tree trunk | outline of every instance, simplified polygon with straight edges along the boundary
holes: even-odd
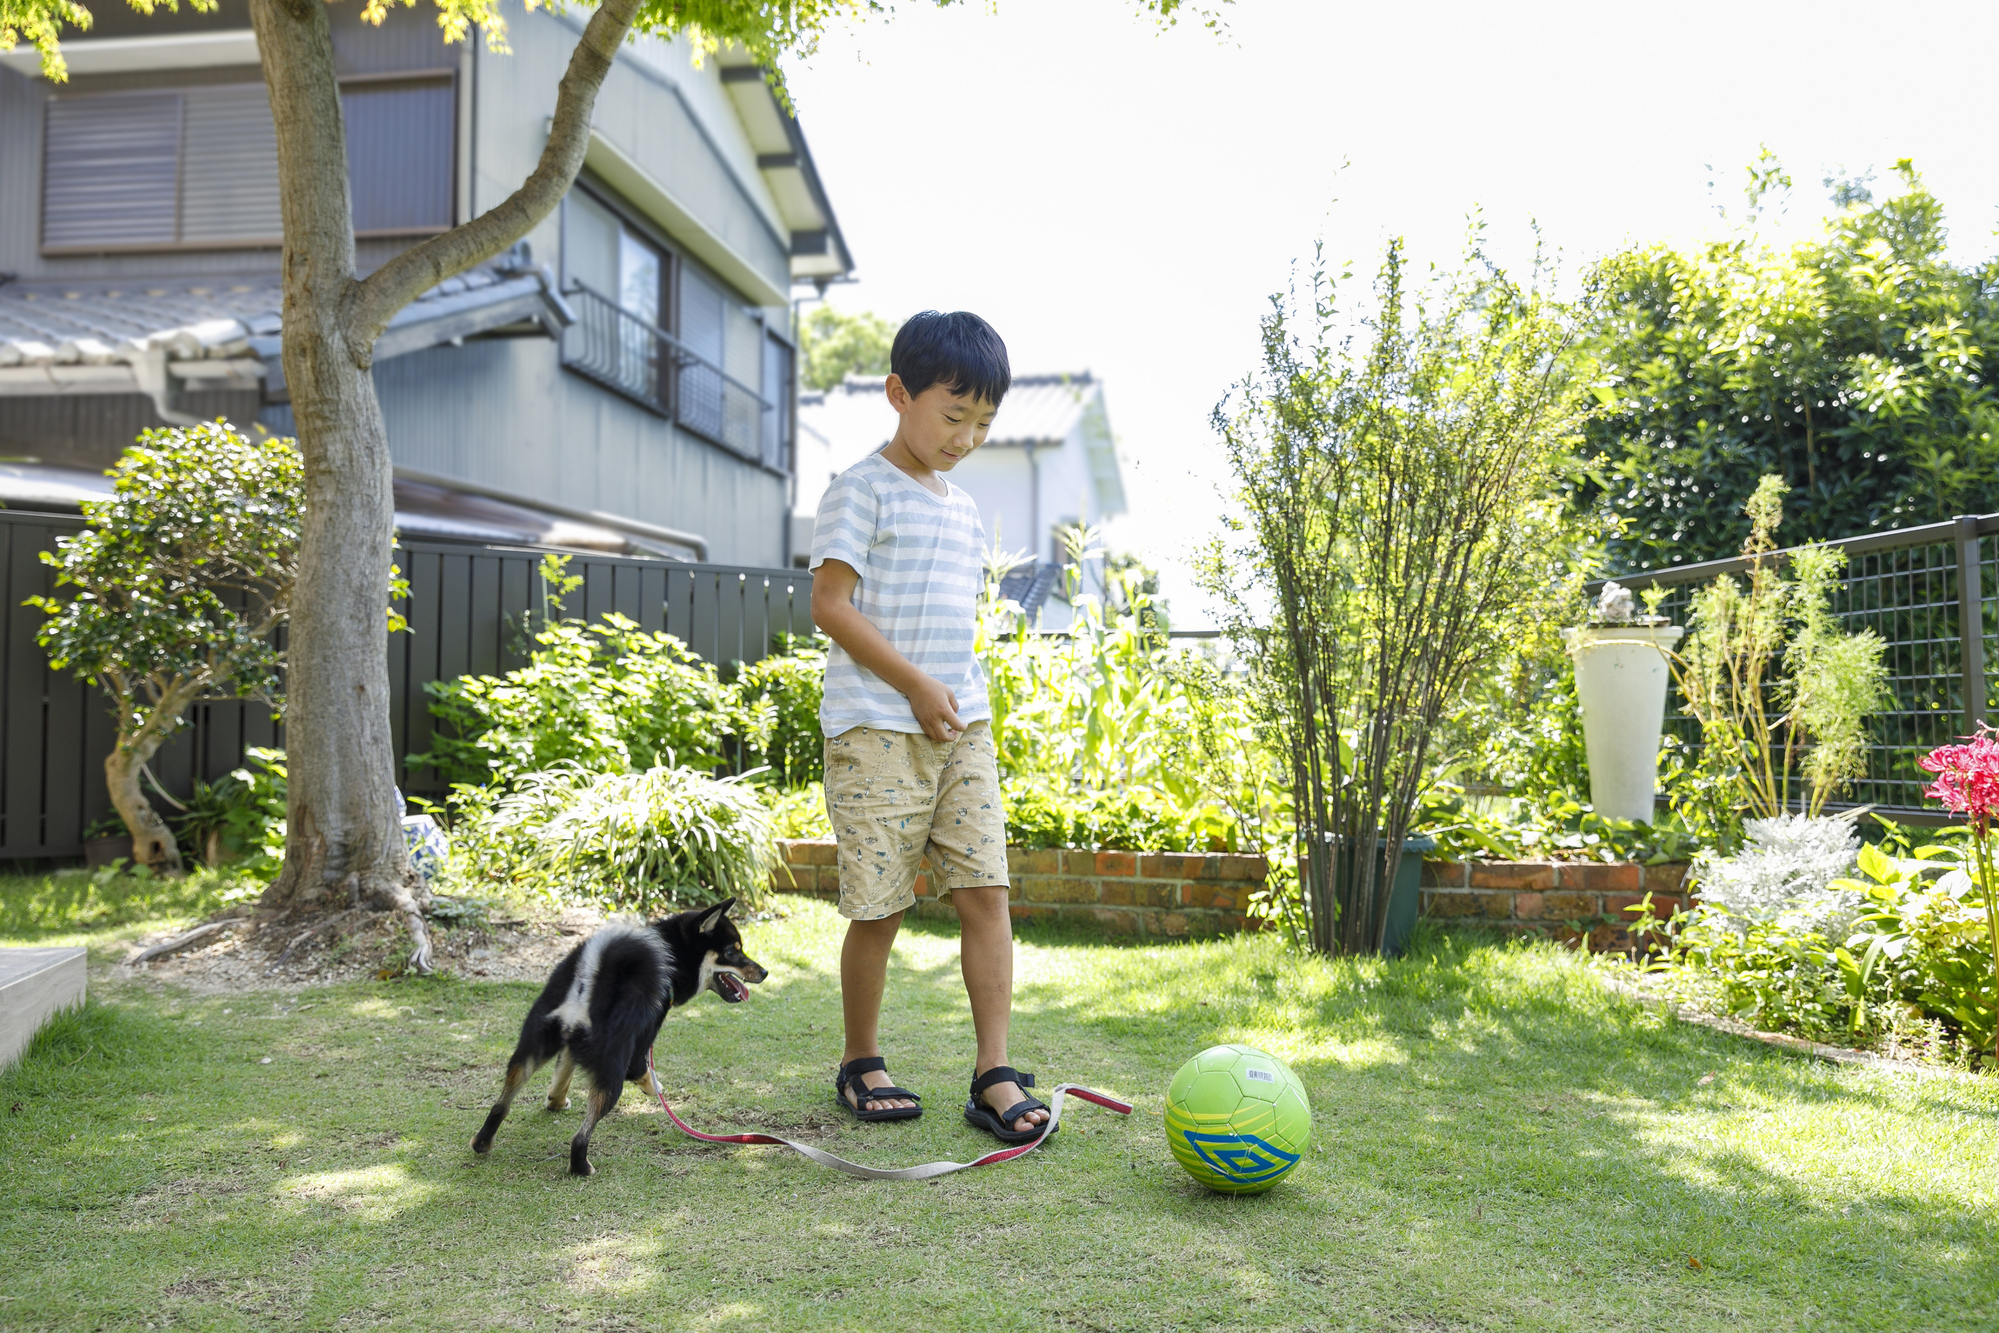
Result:
[[[176,875],[183,873],[183,864],[175,837],[163,819],[146,798],[140,784],[141,771],[150,754],[142,755],[118,746],[104,760],[107,786],[112,803],[122,818],[133,842],[133,864],[147,866],[157,873]]]
[[[502,251],[544,219],[572,184],[585,156],[593,103],[641,0],[603,0],[591,15],[559,86],[547,144],[533,173],[508,199],[468,223],[410,247],[363,282],[356,282],[343,120],[324,0],[251,0],[250,8],[274,119],[284,236],[283,359],[305,471],[305,506],[287,666],[288,831],[285,866],[263,901],[285,913],[366,906],[404,911],[417,946],[411,965],[427,972],[431,949],[421,913],[428,895],[410,869],[399,826],[388,705],[386,596],[393,538],[392,464],[371,373],[373,344],[395,312],[433,285]]]
[[[283,361],[305,473],[303,526],[287,653],[288,830],[285,865],[263,902],[286,913],[364,906],[404,912],[416,946],[411,965],[427,972],[431,947],[421,913],[426,892],[410,868],[400,829],[389,718],[386,603],[393,527],[392,472],[385,428],[371,378],[372,344],[351,345],[344,319],[356,287],[343,124],[326,8],[322,0],[252,0],[251,7],[276,129],[284,234]]]

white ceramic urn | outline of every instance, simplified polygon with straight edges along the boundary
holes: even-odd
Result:
[[[1658,757],[1669,678],[1668,652],[1678,643],[1685,630],[1673,625],[1605,625],[1564,631],[1576,671],[1577,690],[1583,716],[1592,805],[1598,815],[1651,823],[1654,817]]]

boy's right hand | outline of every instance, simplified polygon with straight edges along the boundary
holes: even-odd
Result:
[[[925,676],[907,695],[912,712],[926,736],[935,741],[946,742],[955,740],[965,729],[957,714],[958,704],[954,692],[934,678]]]

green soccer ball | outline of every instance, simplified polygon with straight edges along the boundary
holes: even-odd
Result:
[[[1165,1119],[1168,1142],[1175,1159],[1195,1179],[1215,1191],[1255,1194],[1269,1189],[1295,1166],[1309,1144],[1311,1125],[1309,1102],[1301,1082],[1283,1062],[1255,1048],[1237,1044],[1211,1047],[1184,1063],[1168,1088]]]

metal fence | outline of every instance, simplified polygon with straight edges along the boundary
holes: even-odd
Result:
[[[563,333],[563,360],[570,368],[752,462],[782,470],[786,465],[783,405],[732,376],[670,334],[585,284],[575,283],[565,292],[577,314],[577,322]]]
[[[1873,806],[1889,817],[1908,822],[1934,822],[1938,807],[1925,805],[1921,792],[1931,779],[1917,768],[1915,760],[1936,746],[1968,734],[1995,712],[1994,685],[1986,665],[1999,657],[1995,557],[1999,557],[1999,515],[1983,515],[1829,542],[1847,555],[1846,571],[1833,596],[1833,611],[1848,629],[1873,629],[1885,642],[1891,705],[1870,719],[1867,774],[1844,795],[1844,804]],[[1700,585],[1722,575],[1743,575],[1751,564],[1743,558],[1635,574],[1617,581],[1636,590],[1663,585],[1668,591],[1660,612],[1685,625],[1690,600]],[[1668,730],[1691,743],[1698,742],[1698,725],[1684,714],[1677,688],[1668,708]]]
[[[83,527],[79,517],[0,511],[0,801],[0,860],[80,855],[86,829],[111,813],[101,765],[115,738],[109,701],[93,684],[51,669],[36,636],[46,616],[23,600],[53,591],[53,570],[38,557]],[[401,783],[407,793],[441,794],[435,775],[402,763],[431,744],[426,683],[469,673],[495,674],[523,665],[546,591],[539,577],[540,550],[416,542],[403,545],[397,558],[411,580],[411,596],[400,605],[410,629],[389,639],[392,729]],[[700,656],[725,668],[767,656],[779,635],[810,633],[810,573],[576,554],[567,569],[585,582],[567,597],[565,612],[594,619],[618,611],[648,629],[675,634]],[[212,782],[243,764],[249,746],[283,746],[283,731],[266,704],[232,701],[196,705],[186,726],[149,764],[161,787],[177,799],[187,798],[197,777]]]

